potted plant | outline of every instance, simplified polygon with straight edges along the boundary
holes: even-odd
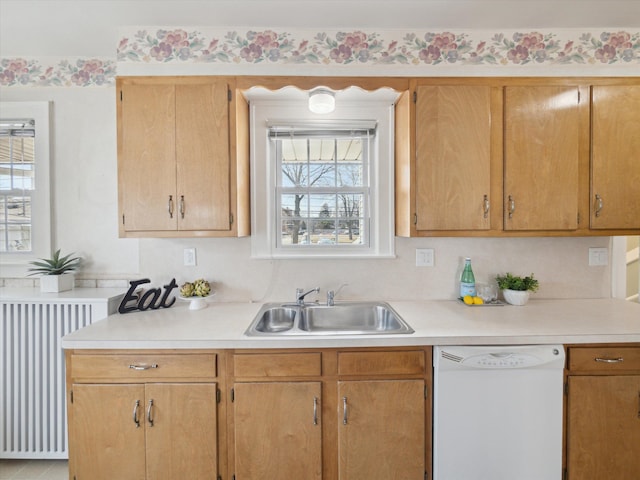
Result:
[[[502,292],[505,299],[509,304],[516,305],[525,305],[528,301],[531,292],[537,291],[539,287],[539,283],[537,279],[535,279],[533,273],[529,276],[522,277],[506,273],[506,275],[500,275],[496,276],[498,287]]]
[[[60,248],[48,259],[41,259],[31,262],[34,267],[29,269],[30,275],[41,275],[40,282],[40,287],[42,292],[60,292],[70,290],[74,287],[75,277],[74,272],[80,264],[80,257],[72,257],[73,253],[65,256],[60,257]]]

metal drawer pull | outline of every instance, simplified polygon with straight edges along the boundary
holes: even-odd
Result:
[[[625,360],[621,357],[615,358],[603,358],[597,357],[594,359],[596,362],[609,363],[620,363],[624,361]]]
[[[509,203],[508,210],[508,217],[511,219],[515,210],[515,201],[511,195],[509,195],[508,200],[508,205]]]
[[[318,398],[316,397],[314,397],[313,402],[313,425],[317,425],[318,423],[317,409],[318,405]]]
[[[484,195],[483,204],[483,208],[484,218],[488,218],[488,216],[490,208],[490,203],[487,195]]]
[[[603,201],[602,197],[598,194],[596,194],[595,197],[595,217],[599,217],[603,208]]]
[[[345,395],[343,398],[343,425],[347,425],[348,421],[348,411],[347,398]]]
[[[172,195],[169,195],[168,205],[168,209],[169,217],[172,218],[173,218],[173,200]]]
[[[154,421],[152,415],[153,400],[152,398],[149,402],[147,414],[147,419],[150,427],[153,427],[154,425]]]
[[[136,429],[140,427],[140,421],[138,417],[138,411],[140,403],[140,400],[136,400],[133,411],[133,420],[136,425]]]
[[[144,365],[138,365],[130,364],[129,367],[130,369],[139,370],[143,370],[156,369],[158,368],[158,364]]]
[[[179,208],[180,212],[181,218],[184,219],[185,210],[185,206],[184,195],[181,195],[180,198]]]

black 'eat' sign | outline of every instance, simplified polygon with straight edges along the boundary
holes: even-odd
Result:
[[[175,296],[168,304],[167,301],[172,290],[178,287],[174,278],[170,283],[164,286],[164,295],[161,288],[153,288],[149,289],[140,295],[136,294],[137,287],[142,284],[150,283],[150,279],[140,279],[142,280],[130,281],[130,287],[122,301],[118,309],[119,313],[123,314],[138,310],[144,311],[150,309],[169,308],[175,303]]]

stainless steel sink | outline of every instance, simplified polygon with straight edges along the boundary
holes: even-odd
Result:
[[[282,304],[272,303],[264,304],[244,334],[248,336],[318,335],[359,335],[382,334],[410,334],[415,331],[385,302],[341,302],[331,306],[311,304],[301,306],[289,304]]]

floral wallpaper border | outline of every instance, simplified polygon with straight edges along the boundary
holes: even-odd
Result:
[[[503,66],[529,68],[558,65],[580,67],[594,65],[614,68],[620,66],[640,66],[640,32],[618,31],[543,33],[538,31],[493,33],[440,31],[423,33],[367,32],[361,30],[311,33],[305,32],[278,32],[272,29],[202,33],[198,30],[174,27],[167,28],[149,27],[125,33],[117,45],[116,60],[91,58],[61,61],[54,65],[44,65],[36,59],[4,58],[0,60],[0,86],[60,86],[75,87],[110,86],[114,84],[118,65],[135,63],[150,65],[171,65],[179,75],[180,66],[198,64],[249,65],[258,69],[265,65],[318,66],[341,68],[352,68],[369,66],[386,67],[415,67],[417,75],[424,71],[431,73],[441,66]]]

